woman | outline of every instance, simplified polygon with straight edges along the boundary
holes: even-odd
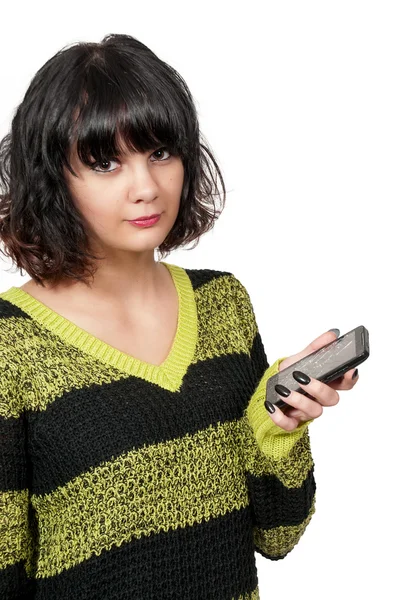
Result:
[[[336,330],[324,333],[296,355],[268,363],[247,289],[232,273],[210,269],[187,269],[154,259],[155,248],[162,259],[174,249],[196,241],[213,226],[225,203],[225,188],[220,170],[209,147],[202,141],[193,99],[182,77],[134,37],[110,34],[100,43],[78,43],[62,49],[37,72],[15,114],[10,132],[0,143],[0,175],[3,187],[0,204],[2,252],[32,277],[26,284],[0,293],[0,509],[3,516],[0,549],[0,598],[24,597],[46,599],[131,598],[144,599],[259,598],[254,550],[273,560],[284,558],[299,541],[315,510],[315,482],[307,426],[339,400],[338,390],[353,388],[358,378],[352,370],[329,386],[299,373],[298,380],[309,396],[285,389],[282,398],[290,407],[283,412],[265,400],[265,384],[271,375],[336,338]]]

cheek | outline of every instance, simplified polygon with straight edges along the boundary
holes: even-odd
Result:
[[[170,188],[171,188],[174,194],[180,195],[183,187],[184,179],[184,169],[181,161],[177,164],[176,168],[172,174],[169,181]]]
[[[96,193],[94,189],[89,192],[86,190],[74,195],[74,203],[76,207],[83,216],[87,222],[91,223],[95,226],[96,223],[100,224],[108,222],[112,219],[114,212],[114,207],[110,201],[109,203],[109,196],[105,196],[103,190],[98,190]]]

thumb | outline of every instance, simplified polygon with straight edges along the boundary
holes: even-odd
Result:
[[[280,363],[279,367],[279,371],[283,370],[296,362],[301,359],[318,350],[329,343],[337,339],[338,335],[336,335],[335,330],[331,330],[324,333],[317,337],[300,352],[285,359]]]

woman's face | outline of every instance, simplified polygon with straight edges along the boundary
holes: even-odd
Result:
[[[180,157],[171,155],[164,145],[145,153],[128,152],[123,145],[123,155],[117,160],[108,159],[99,164],[88,167],[81,162],[73,147],[70,159],[72,167],[77,174],[77,179],[64,167],[66,181],[76,206],[85,219],[93,252],[104,251],[108,256],[118,251],[139,252],[151,252],[164,241],[176,221],[180,203],[184,177],[183,163]],[[129,224],[129,220],[160,213],[161,217],[154,225],[144,228]]]

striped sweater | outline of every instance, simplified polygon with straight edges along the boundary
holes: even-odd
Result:
[[[160,366],[149,364],[122,352],[75,325],[20,288],[12,287],[0,294],[0,600],[31,598],[42,600],[178,600],[253,600],[259,598],[255,552],[272,560],[283,559],[297,543],[314,513],[315,485],[307,422],[291,433],[274,425],[264,406],[266,380],[278,370],[281,359],[269,366],[248,292],[232,273],[208,269],[186,269],[165,262],[179,296],[178,328],[168,357]]]

